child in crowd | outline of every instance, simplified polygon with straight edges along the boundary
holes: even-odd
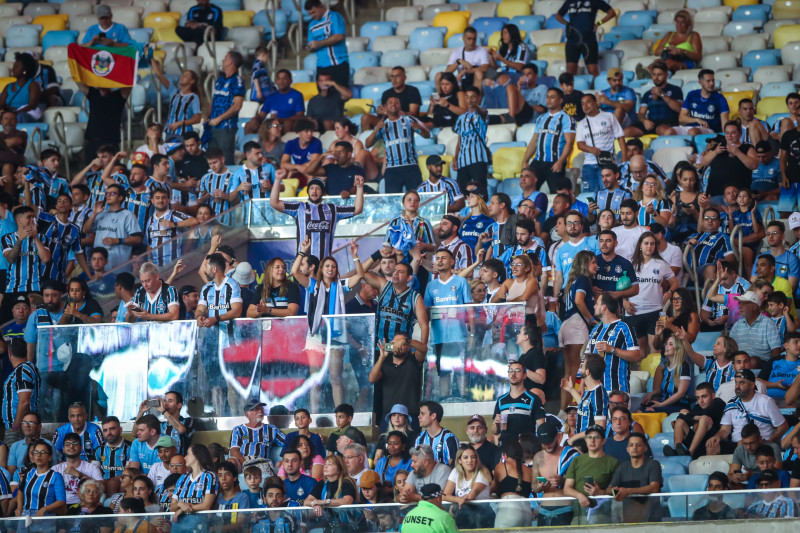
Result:
[[[796,324],[790,313],[790,309],[786,295],[782,292],[776,291],[769,295],[767,299],[767,310],[770,316],[775,323],[778,329],[781,341],[783,342],[786,332],[792,332],[796,331]]]
[[[263,508],[265,505],[262,495],[262,470],[256,466],[252,465],[244,468],[243,472],[248,489],[246,493],[250,501],[249,508]]]
[[[241,491],[239,486],[237,469],[233,464],[227,461],[223,461],[217,465],[217,474],[219,489],[217,504],[219,510],[246,509],[250,507],[250,497]],[[250,518],[250,513],[221,513],[219,519],[217,531],[224,532],[231,532],[248,529]]]
[[[251,100],[256,101],[263,104],[267,96],[276,90],[275,86],[270,77],[267,66],[269,61],[269,51],[265,45],[259,45],[255,51],[255,59],[252,70],[252,87]]]

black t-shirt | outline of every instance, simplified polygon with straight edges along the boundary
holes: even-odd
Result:
[[[122,96],[122,90],[114,90],[107,96],[103,97],[97,88],[91,87],[88,91],[87,98],[89,102],[90,110],[85,135],[85,139],[101,139],[107,142],[116,143],[120,142],[120,129],[123,112],[127,98]]]
[[[84,512],[81,503],[69,505],[65,516],[71,517],[80,516],[93,516],[96,518],[88,519],[62,519],[57,521],[59,525],[58,529],[72,530],[73,527],[77,526],[77,530],[81,533],[91,533],[98,532],[103,528],[114,529],[114,517],[113,510],[108,507],[100,506],[91,512]],[[108,515],[108,518],[101,518],[100,515]]]
[[[494,469],[494,467],[501,461],[501,451],[499,447],[493,443],[485,440],[484,442],[476,451],[482,465],[487,467],[491,473]]]
[[[711,417],[712,422],[712,426],[706,434],[710,436],[715,434],[719,431],[721,418],[722,418],[726,404],[721,398],[715,398],[707,409],[701,408],[698,403],[689,411],[686,420],[690,427],[694,422],[690,422],[694,417],[703,415]]]
[[[99,304],[94,300],[86,300],[81,306],[78,310],[81,313],[91,317],[93,315],[99,315],[102,319],[103,311]],[[84,321],[77,317],[73,316],[70,322],[72,324],[84,324]]]
[[[569,115],[574,118],[576,122],[584,119],[585,115],[582,109],[581,100],[585,94],[580,91],[575,90],[568,95],[565,94],[563,98],[563,110]]]
[[[301,302],[301,295],[300,290],[297,284],[293,282],[289,282],[284,295],[280,294],[282,288],[272,288],[267,299],[263,300],[263,284],[258,286],[255,292],[256,297],[264,303],[267,307],[275,309],[287,309],[289,304],[293,303],[299,306]],[[257,303],[254,297],[253,303]]]
[[[326,174],[326,183],[327,195],[334,196],[338,196],[344,191],[348,191],[353,188],[356,174],[364,176],[364,170],[359,164],[353,164],[347,167],[342,167],[336,163],[323,166]]]
[[[354,483],[348,479],[343,480],[341,484],[341,494],[336,493],[340,482],[329,482],[323,479],[317,482],[317,484],[312,491],[311,495],[318,499],[338,499],[345,496],[350,496],[356,499],[356,491]]]
[[[412,419],[416,419],[419,413],[419,406],[422,389],[422,363],[418,362],[413,353],[409,353],[401,364],[395,365],[391,357],[387,357],[381,367],[382,377],[379,383],[381,388],[382,396],[383,411],[379,417],[384,418],[393,405],[402,404],[406,406]]]
[[[344,105],[344,101],[338,91],[330,87],[326,96],[318,94],[311,98],[307,104],[306,115],[319,121],[329,120],[334,121],[341,119],[343,117]]]
[[[194,156],[189,154],[185,154],[183,160],[176,163],[176,169],[179,177],[188,179],[191,178],[197,178],[199,179],[209,172],[209,168],[205,154],[204,152],[199,155]]]
[[[746,167],[738,157],[732,156],[726,152],[716,156],[709,166],[709,175],[706,193],[713,196],[723,194],[725,189],[730,185],[734,185],[740,189],[749,187],[752,180],[752,171]],[[738,150],[745,154],[753,147],[749,144],[745,143],[739,146]]]
[[[784,133],[781,139],[780,148],[787,153],[787,178],[793,183],[800,182],[800,131],[793,129]]]
[[[530,349],[520,356],[519,361],[527,370],[536,371],[546,367],[545,361],[542,353],[540,350]],[[544,390],[544,385],[536,383],[526,376],[524,383],[525,389],[530,390],[535,388]]]
[[[394,96],[399,98],[401,105],[401,110],[404,112],[409,112],[409,108],[410,104],[417,104],[421,105],[421,96],[419,90],[415,87],[411,85],[406,85],[402,92],[398,93],[393,87],[388,89],[382,94],[381,101],[382,105],[385,105],[389,97]]]
[[[566,35],[568,43],[578,43],[582,37],[584,42],[596,41],[596,35],[594,30],[594,26],[597,16],[598,11],[608,12],[613,8],[603,0],[566,0],[557,13],[562,16],[569,15],[569,21],[573,29]]]
[[[800,459],[798,460],[793,461],[792,465],[791,474],[791,478],[794,479],[800,480]]]

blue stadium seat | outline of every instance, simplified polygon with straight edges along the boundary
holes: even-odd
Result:
[[[26,131],[29,137],[37,127],[41,131],[43,138],[46,138],[49,127],[48,123],[44,122],[29,122],[25,123],[17,123],[17,129]]]
[[[780,58],[770,51],[762,50],[754,50],[746,53],[742,58],[742,67],[750,68],[751,73],[754,73],[759,67],[763,66],[780,65]]]
[[[446,48],[458,48],[464,45],[462,39],[463,33],[454,33],[447,39]],[[487,46],[488,34],[484,32],[478,32],[477,42],[482,46]]]
[[[409,49],[425,50],[433,48],[444,48],[444,38],[447,32],[446,27],[426,27],[414,29],[409,37]]]
[[[398,23],[394,21],[372,21],[362,24],[360,29],[358,35],[362,37],[368,37],[370,40],[370,46],[375,37],[384,36],[390,36],[394,35],[398,25]]]
[[[548,63],[546,60],[530,59],[528,62],[533,64],[537,66],[539,75],[539,78],[543,77],[548,65]],[[537,79],[538,83],[542,83],[541,79]]]
[[[622,31],[617,31],[615,28],[603,34],[602,42],[609,43],[612,47],[621,41],[630,40],[635,40],[640,38],[641,32],[637,34],[637,33]]]
[[[560,23],[555,17],[555,15],[550,15],[546,20],[544,27],[544,29],[560,29],[565,30],[565,25]],[[570,20],[568,15],[564,17],[568,21]]]
[[[725,36],[734,36],[733,37],[752,34],[759,33],[762,25],[763,24],[759,21],[748,20],[750,21],[740,21],[730,22],[724,26],[722,35]]]
[[[442,156],[446,149],[446,145],[442,144],[432,144],[428,145],[424,145],[422,146],[416,145],[416,153],[418,157],[424,156],[437,155]]]
[[[582,91],[587,91],[591,90],[593,82],[593,76],[590,74],[580,74],[574,76],[575,84],[574,89]]]
[[[385,52],[381,55],[380,66],[385,67],[403,66],[404,67],[418,65],[419,51],[412,49],[408,49],[406,50],[393,50]]]
[[[639,25],[646,28],[655,23],[658,15],[657,10],[639,10],[635,11],[629,11],[621,14],[617,22],[618,25]]]
[[[748,21],[753,20],[765,23],[769,18],[771,10],[771,5],[767,4],[758,4],[754,5],[746,5],[738,7],[732,14],[732,21]]]
[[[667,463],[674,463],[681,466],[684,470],[682,474],[688,473],[689,466],[692,461],[693,460],[691,456],[675,456],[673,457],[665,457],[659,458],[659,462],[663,465]]]
[[[380,103],[383,92],[391,88],[393,86],[389,81],[384,83],[375,84],[364,86],[361,90],[361,98],[372,99],[378,106]]]
[[[309,71],[316,71],[316,54],[307,54],[303,61],[303,69]],[[350,65],[352,69],[353,64],[351,60]]]
[[[274,38],[279,39],[284,37],[288,31],[289,21],[289,16],[284,10],[276,10],[275,15],[276,34]],[[269,41],[272,37],[272,28],[270,24],[265,10],[260,10],[255,15],[253,21],[253,25],[259,25],[265,27],[265,38]]]
[[[50,31],[45,34],[42,39],[42,43],[43,51],[45,51],[52,46],[67,46],[70,44],[75,43],[78,37],[79,33],[78,31],[70,30],[57,30],[55,31]]]
[[[509,178],[501,181],[499,183],[497,190],[498,193],[503,193],[508,194],[512,198],[521,194],[522,190],[519,184],[519,178]],[[509,144],[507,143],[496,143],[499,144]]]
[[[128,30],[130,36],[135,42],[140,44],[144,46],[149,43],[151,39],[154,32],[154,28],[131,28]]]
[[[614,27],[609,30],[610,32],[629,33],[635,34],[637,36],[636,39],[641,39],[641,35],[642,35],[647,26],[643,25],[632,24],[630,25],[618,25]]]
[[[671,148],[685,146],[693,146],[693,138],[689,135],[674,135],[670,136],[662,136],[658,137],[651,142],[650,147],[654,152],[662,148]]]
[[[509,19],[506,17],[482,17],[475,19],[471,26],[475,28],[479,32],[483,32],[489,35],[497,31],[501,31],[504,25],[509,24]]]
[[[775,124],[784,118],[788,118],[790,116],[789,113],[778,113],[768,116],[766,119],[767,124],[772,128],[773,128]]]
[[[659,458],[664,457],[663,448],[668,445],[673,447],[674,443],[674,435],[671,433],[660,433],[650,438],[648,442],[654,457]]]
[[[662,475],[683,475],[687,474],[687,470],[685,466],[681,463],[675,461],[671,461],[672,457],[667,457],[661,458],[659,460],[662,470]]]
[[[26,25],[13,25],[8,28],[5,37],[5,45],[9,48],[30,48],[39,46],[39,35],[42,29],[42,25],[24,24]]]
[[[315,77],[314,71],[310,71],[303,69],[299,70],[291,70],[292,78],[292,83],[298,83],[313,82]]]
[[[685,7],[693,9],[698,10],[708,7],[716,7],[722,5],[721,0],[687,0]]]
[[[706,490],[709,476],[705,474],[685,474],[685,475],[672,476],[664,488],[666,492],[672,493],[681,492],[700,492]]]
[[[357,52],[349,54],[349,59],[350,67],[356,71],[365,67],[375,67],[379,66],[381,53],[379,52]]]
[[[526,15],[524,16],[516,16],[511,19],[511,23],[516,25],[522,31],[529,33],[532,31],[543,29],[544,24],[546,21],[545,17],[538,15]]]
[[[782,82],[768,83],[763,85],[759,93],[759,97],[762,98],[773,96],[785,97],[788,93],[796,91],[797,82],[791,81],[786,82]]]
[[[214,4],[224,11],[237,11],[242,9],[242,0],[215,0]]]
[[[435,91],[435,85],[434,81],[424,81],[422,82],[409,82],[408,84],[415,87],[419,90],[422,103],[423,102],[427,102]]]

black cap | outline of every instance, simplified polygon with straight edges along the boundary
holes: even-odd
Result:
[[[660,223],[654,222],[649,225],[650,231],[651,233],[656,234],[664,234],[665,230],[663,226]]]
[[[420,490],[420,494],[423,500],[429,500],[434,499],[442,495],[442,490],[441,486],[435,483],[429,483],[422,486]]]
[[[197,288],[195,286],[191,285],[185,285],[180,288],[180,289],[178,294],[181,296],[197,292],[199,292]]]
[[[259,409],[265,407],[266,405],[265,403],[258,401],[254,401],[247,405],[245,411],[250,411]]]
[[[23,303],[30,306],[30,304],[26,296],[22,294],[20,294],[13,300],[13,304],[12,307],[20,303]]]
[[[772,483],[780,480],[778,473],[775,469],[767,469],[760,473],[757,478],[756,483],[766,482],[768,483]]]
[[[767,153],[772,151],[772,145],[767,141],[760,141],[755,145],[755,149],[757,153]]]
[[[559,430],[552,422],[546,421],[538,427],[537,432],[537,436],[541,444],[549,444],[553,442],[556,438]]]
[[[327,191],[325,183],[322,179],[318,178],[313,178],[308,182],[306,190],[308,190],[312,185],[316,185],[320,187],[322,191],[322,194],[325,195]]]
[[[590,426],[585,430],[585,434],[587,435],[592,432],[599,433],[602,437],[606,437],[605,436],[606,429],[604,427],[597,424],[594,424]]]
[[[459,227],[461,222],[459,218],[453,215],[448,214],[443,216],[442,219],[448,221],[456,227],[458,228]]]
[[[749,369],[742,369],[736,372],[735,377],[748,380],[754,383],[756,382],[756,377],[753,371]]]
[[[233,259],[236,259],[236,255],[234,250],[231,246],[223,244],[221,244],[216,248],[216,252],[220,253],[224,253],[228,255]]]
[[[445,163],[443,159],[438,155],[430,155],[426,160],[426,165],[438,166],[442,166]]]
[[[488,194],[481,189],[477,184],[473,184],[477,187],[471,190],[466,189],[464,195],[467,196],[474,194],[478,196],[484,200],[484,202],[489,202]],[[468,182],[467,186],[471,185]]]

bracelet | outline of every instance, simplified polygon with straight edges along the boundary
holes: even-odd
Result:
[[[305,252],[304,252],[301,251],[296,254],[301,257],[305,257],[306,256]]]
[[[124,245],[124,237],[122,238],[120,238],[120,243],[118,244],[123,245]]]
[[[358,262],[360,262],[360,258],[358,257],[353,257],[353,261]]]

